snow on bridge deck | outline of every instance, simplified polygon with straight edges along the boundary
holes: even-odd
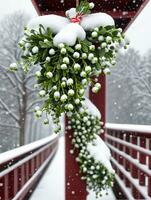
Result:
[[[59,147],[58,151],[50,165],[33,193],[30,199],[31,200],[43,200],[41,199],[48,200],[52,199],[55,200],[65,200],[65,173],[64,175],[65,167],[65,154],[63,153],[64,151],[65,146],[64,142],[64,138],[62,137],[59,142]],[[107,196],[106,196],[104,191],[104,197],[97,199],[98,200],[115,200],[115,197],[112,191],[109,191],[109,195]],[[88,194],[87,200],[96,200],[96,198],[95,197],[95,196],[92,192],[89,196]]]

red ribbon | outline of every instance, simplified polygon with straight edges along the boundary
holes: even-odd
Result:
[[[71,18],[70,21],[73,23],[80,23],[82,19],[82,16],[84,15],[78,14],[77,13],[76,17]]]

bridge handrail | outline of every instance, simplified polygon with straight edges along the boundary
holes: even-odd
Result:
[[[151,200],[151,186],[150,188],[151,182],[151,126],[147,125],[139,125],[123,124],[119,124],[107,123],[105,126],[106,132],[105,136],[106,142],[112,153],[111,161],[116,172],[116,176],[115,177],[117,182],[116,187],[116,194],[122,194],[121,191],[125,194],[125,197],[121,196],[117,196],[118,199],[123,199],[126,197],[129,199],[144,199]]]
[[[17,148],[4,153],[0,154],[0,199],[7,200],[15,200],[26,199],[30,196],[31,192],[35,187],[43,173],[55,154],[57,150],[58,144],[59,135],[53,134],[53,135],[37,141]]]
[[[0,154],[0,164],[2,164],[10,160],[23,155],[24,154],[31,152],[34,150],[46,145],[47,144],[52,143],[58,139],[58,136],[55,134],[52,135],[47,137],[31,143],[29,144],[23,145],[25,146],[18,147],[14,149]]]
[[[127,124],[122,124],[110,123],[106,123],[105,126],[106,129],[119,130],[125,131],[138,132],[143,133],[147,133],[151,134],[151,126],[149,125],[143,125]]]

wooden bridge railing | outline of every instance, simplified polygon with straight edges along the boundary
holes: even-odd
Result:
[[[106,124],[106,140],[107,144],[111,150],[112,154],[112,158],[111,160],[116,172],[116,176],[115,177],[117,182],[120,189],[125,195],[126,198],[130,200],[139,199],[144,199],[148,200],[151,199],[151,126],[138,125]],[[120,190],[118,196],[120,199]]]
[[[58,137],[55,135],[53,135],[48,137],[32,143],[15,149],[4,153],[0,154],[0,200],[22,200],[27,199],[27,197],[32,190],[43,173],[45,169],[55,154],[58,144]]]

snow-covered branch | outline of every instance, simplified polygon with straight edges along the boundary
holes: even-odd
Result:
[[[2,127],[11,128],[19,129],[20,127],[12,124],[8,124],[0,123],[1,128]]]
[[[38,99],[34,101],[30,104],[29,105],[26,110],[27,111],[29,111],[35,104],[42,103],[44,101],[42,99]]]
[[[9,108],[0,97],[0,102],[3,107],[3,109],[4,107],[7,112],[8,110],[8,112],[17,123],[19,120],[19,119]]]

